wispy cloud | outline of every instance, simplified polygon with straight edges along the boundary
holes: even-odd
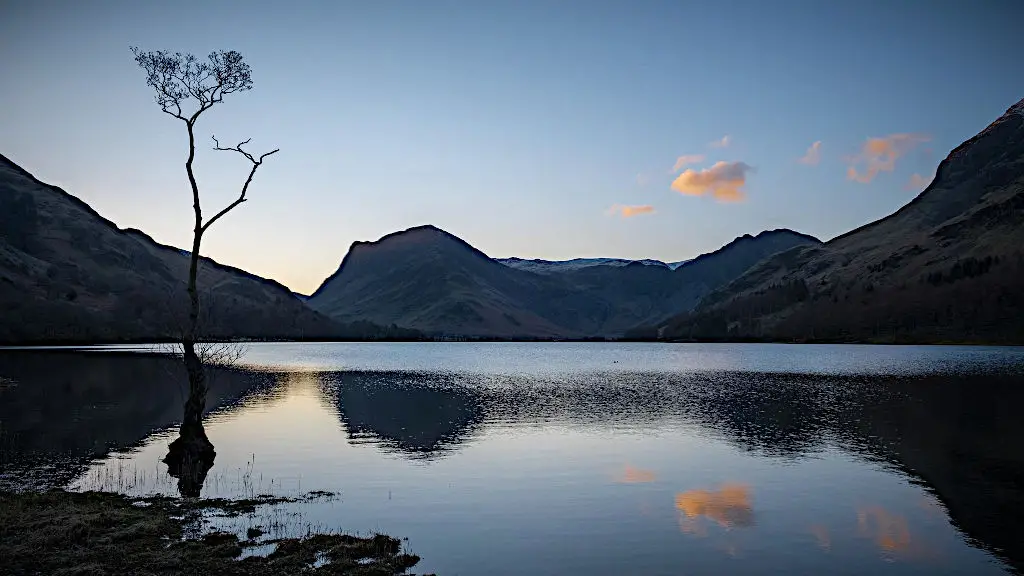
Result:
[[[696,155],[683,155],[678,157],[672,169],[672,173],[677,173],[686,165],[699,163],[705,160],[706,156],[702,154],[698,154]]]
[[[617,215],[623,218],[628,218],[636,216],[655,213],[654,207],[650,205],[621,205],[615,204],[607,211],[611,215]]]
[[[934,177],[926,177],[914,172],[911,176],[908,182],[904,187],[905,190],[919,192],[925,189],[932,181]]]
[[[731,162],[719,161],[709,168],[700,170],[689,169],[680,174],[671,184],[672,189],[685,195],[701,196],[709,194],[720,202],[735,202],[742,201],[744,197],[742,188],[746,183],[746,176],[753,168],[743,162]]]
[[[817,165],[820,161],[820,153],[821,141],[815,141],[808,149],[803,157],[798,160],[800,163],[808,165]]]
[[[919,134],[900,133],[886,136],[867,139],[858,154],[847,159],[849,165],[847,171],[848,179],[863,183],[870,183],[879,172],[892,172],[895,167],[896,160],[910,151],[920,143],[930,141],[930,136]],[[859,171],[858,166],[863,167],[863,172]]]
[[[713,148],[724,148],[730,145],[731,141],[731,136],[725,134],[721,139],[710,142],[708,145]]]
[[[637,174],[635,180],[637,185],[642,187],[647,186],[650,182],[650,177],[645,173],[642,172]]]

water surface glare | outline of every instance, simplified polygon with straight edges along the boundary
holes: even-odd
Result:
[[[778,573],[991,574],[1024,567],[1024,531],[1017,522],[1024,510],[1024,426],[1016,412],[1024,397],[1024,348],[976,347],[478,343],[314,344],[249,344],[243,359],[245,370],[215,370],[207,432],[218,452],[202,496],[296,495],[313,489],[337,492],[337,499],[294,504],[276,512],[302,521],[272,520],[283,532],[314,526],[408,537],[408,548],[424,558],[414,572],[446,574],[751,574]],[[136,494],[176,492],[161,462],[180,408],[180,374],[171,358],[125,353],[146,347],[108,347],[86,351],[0,351],[0,422],[8,449],[3,471],[7,482],[58,476],[76,489],[111,488]],[[57,454],[67,455],[68,466],[53,466]]]

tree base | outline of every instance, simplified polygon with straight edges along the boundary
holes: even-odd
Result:
[[[209,470],[212,468],[216,455],[213,445],[206,436],[201,428],[190,433],[183,430],[177,439],[170,444],[168,453],[162,461],[168,466],[168,473],[173,477],[178,479],[178,490],[182,497],[198,497]]]

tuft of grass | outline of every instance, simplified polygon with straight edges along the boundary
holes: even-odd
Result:
[[[185,539],[185,518],[199,510],[230,508],[237,512],[274,501],[297,501],[266,497],[233,505],[226,501],[186,501],[163,497],[136,499],[113,493],[88,492],[80,493],[55,490],[46,492],[0,493],[0,558],[4,558],[3,569],[6,574],[134,574],[160,575],[183,574],[253,575],[260,576],[292,574],[348,574],[358,576],[385,576],[404,574],[419,561],[419,556],[402,553],[400,540],[384,535],[363,537],[341,534],[311,534],[302,538],[285,538],[259,543],[277,545],[267,557],[251,556],[239,560],[244,548],[264,533],[259,527],[247,531],[248,541],[242,541],[234,534],[223,532],[208,533],[197,539]]]

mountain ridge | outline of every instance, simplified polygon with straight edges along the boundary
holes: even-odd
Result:
[[[1013,327],[1013,312],[1024,309],[1024,146],[1024,103],[1022,99],[973,137],[953,149],[937,166],[932,183],[895,212],[825,241],[783,227],[740,236],[716,250],[679,263],[645,260],[586,258],[558,261],[492,258],[463,239],[429,223],[393,232],[373,241],[354,241],[334,272],[307,298],[276,282],[202,256],[203,281],[211,306],[232,319],[247,326],[240,333],[221,323],[215,330],[228,337],[308,338],[311,333],[333,335],[346,323],[413,328],[432,335],[496,338],[611,338],[622,336],[676,339],[754,339],[866,341],[1024,340],[1024,327]],[[140,229],[120,228],[77,197],[41,181],[6,157],[0,154],[0,309],[10,318],[59,309],[56,318],[110,335],[124,329],[131,338],[160,324],[165,337],[182,294],[180,268],[189,252],[157,242]],[[32,323],[8,323],[3,340]]]
[[[371,242],[355,241],[336,271],[307,299],[311,307],[339,321],[362,319],[381,324],[395,323],[428,333],[474,337],[545,338],[618,337],[640,322],[666,317],[678,309],[691,307],[704,293],[749,266],[777,247],[820,242],[812,237],[782,229],[738,238],[719,251],[724,255],[691,260],[675,269],[632,261],[620,266],[567,267],[542,272],[507,264],[491,258],[462,239],[431,224],[391,233]]]
[[[101,221],[115,231],[138,237],[143,241],[152,244],[157,247],[187,255],[189,252],[181,248],[159,242],[142,230],[134,227],[128,227],[122,228],[102,215],[83,200],[69,193],[60,187],[42,182],[27,170],[0,152],[0,165],[11,169],[40,186],[48,188],[63,195],[64,199],[75,204],[80,208]],[[200,255],[200,260],[205,263],[262,282],[289,293],[294,294],[290,289],[274,279],[259,276],[240,268],[227,264],[221,263],[210,257]]]
[[[46,184],[4,155],[0,155],[0,319],[0,344],[168,341],[180,338],[187,314],[186,285],[189,252],[157,242],[140,229],[119,227],[82,200],[56,186]],[[362,324],[342,325],[312,310],[280,283],[201,256],[199,282],[202,298],[201,337],[217,340],[348,338],[409,332]]]
[[[310,299],[320,294],[326,285],[340,275],[348,262],[357,249],[361,250],[367,248],[380,245],[391,240],[407,238],[409,234],[431,233],[436,234],[456,242],[469,250],[477,253],[484,258],[488,258],[487,256],[464,240],[432,224],[423,224],[386,234],[375,241],[363,241],[359,240],[352,242],[349,249],[343,257],[337,269],[330,275],[306,298]]]
[[[818,247],[798,248],[774,255],[708,295],[699,306],[652,327],[632,332],[636,336],[674,339],[923,342],[1024,342],[1024,326],[1016,320],[1024,310],[1024,159],[1024,103],[1022,99],[977,134],[956,147],[938,164],[933,181],[909,202],[891,214],[840,235]]]
[[[345,339],[354,331],[379,337],[422,337],[422,333],[405,329],[404,318],[434,334],[477,337],[546,339],[617,337],[638,322],[652,321],[693,305],[719,280],[695,279],[691,264],[700,269],[707,258],[689,260],[675,270],[661,262],[616,260],[618,266],[593,266],[544,274],[516,269],[491,258],[462,239],[429,223],[385,235],[376,241],[354,241],[335,271],[307,298],[276,282],[201,255],[199,280],[203,298],[204,337],[214,339]],[[173,340],[183,323],[188,250],[157,242],[141,229],[119,227],[81,199],[56,186],[46,184],[6,156],[0,155],[0,277],[0,309],[9,321],[0,327],[0,341],[14,343],[45,342],[101,342]],[[325,314],[322,296],[329,286],[350,281],[349,268],[368,265],[397,279],[412,279],[412,287],[393,301],[401,310],[393,317],[373,314],[380,302],[373,299],[395,288],[357,279],[356,301],[363,299],[363,314]],[[397,268],[372,262],[384,251],[404,259]],[[756,236],[743,235],[722,249],[771,234],[768,230]],[[437,325],[432,321],[454,317],[469,324]],[[785,231],[784,235],[800,244],[810,237]],[[744,249],[748,260],[760,259],[759,249]]]
[[[494,260],[507,266],[542,273],[552,273],[594,266],[626,266],[634,263],[645,265],[662,267],[673,270],[684,264],[690,260],[667,262],[654,259],[632,259],[605,257],[582,257],[563,260],[550,260],[538,258],[529,259],[516,257],[494,258]]]

